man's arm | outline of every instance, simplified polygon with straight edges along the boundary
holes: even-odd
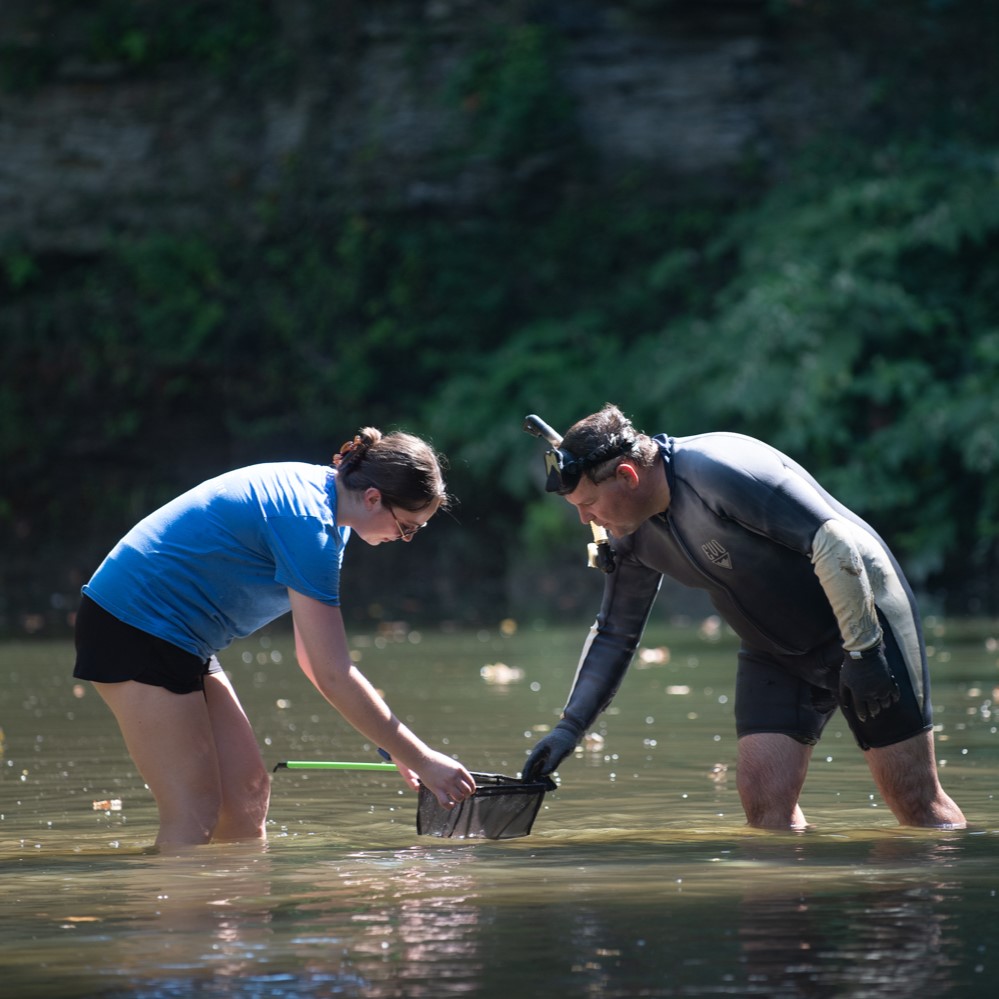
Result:
[[[878,620],[872,584],[850,524],[842,520],[832,519],[822,524],[813,539],[812,564],[836,617],[842,638],[845,656],[840,675],[840,689],[843,702],[851,704],[861,721],[873,717],[899,700],[899,689],[886,659],[882,629]]]
[[[554,730],[534,747],[523,769],[524,780],[549,774],[575,749],[578,742],[613,699],[636,652],[661,583],[661,574],[632,560],[619,558],[615,571],[606,577],[601,609],[585,643],[567,703]]]
[[[821,525],[813,538],[811,559],[816,574],[837,619],[845,650],[858,652],[870,648],[882,640],[882,632],[877,617],[873,590],[860,552],[853,538],[853,526],[843,520],[831,519]]]

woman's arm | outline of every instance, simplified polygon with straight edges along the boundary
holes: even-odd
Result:
[[[426,745],[398,719],[368,680],[351,661],[342,616],[338,608],[320,602],[293,590],[289,590],[299,665],[325,699],[360,733],[390,754],[409,785],[416,789],[418,777],[434,794],[440,803],[447,807],[471,795],[475,789],[474,779],[461,764]]]

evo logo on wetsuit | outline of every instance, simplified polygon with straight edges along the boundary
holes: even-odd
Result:
[[[732,569],[732,563],[730,553],[716,540],[712,540],[700,546],[702,550],[712,563],[721,568],[728,569]]]

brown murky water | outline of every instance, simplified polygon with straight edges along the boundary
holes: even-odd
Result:
[[[415,798],[392,773],[276,772],[266,848],[206,847],[179,858],[151,853],[156,811],[100,699],[70,678],[72,651],[65,643],[12,643],[0,647],[0,991],[13,997],[269,997],[748,996],[787,997],[992,996],[999,965],[999,803],[999,624],[946,626],[930,621],[938,752],[944,784],[973,822],[967,832],[935,833],[899,829],[877,795],[845,726],[834,720],[816,753],[802,803],[813,829],[801,835],[747,831],[734,787],[733,644],[696,628],[655,628],[600,730],[605,738],[562,766],[560,789],[547,797],[529,838],[499,842],[437,840],[415,835]],[[560,709],[585,630],[521,629],[514,632],[356,635],[362,667],[422,737],[460,757],[470,769],[516,773],[538,732]],[[315,694],[296,668],[288,639],[278,634],[242,643],[224,656],[268,759],[375,759],[374,753]]]

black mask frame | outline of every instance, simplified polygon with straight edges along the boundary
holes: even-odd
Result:
[[[546,439],[552,447],[545,455],[546,473],[546,491],[565,495],[575,490],[581,476],[586,469],[630,450],[631,442],[613,442],[609,445],[604,445],[581,460],[571,453],[560,447],[562,438],[552,427],[536,415],[532,414],[524,418],[523,429],[534,436]],[[594,540],[589,546],[589,564],[606,573],[612,573],[616,566],[615,556],[604,529],[592,524]]]
[[[536,415],[532,414],[524,418],[523,430],[535,436],[543,437],[552,445],[545,455],[546,491],[566,495],[574,491],[585,472],[611,459],[628,453],[634,441],[618,438],[605,442],[586,455],[580,457],[561,447],[562,437],[549,425]]]

